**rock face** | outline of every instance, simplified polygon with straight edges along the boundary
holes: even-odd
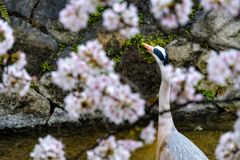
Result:
[[[70,118],[67,113],[67,112],[62,109],[58,108],[55,108],[53,113],[51,117],[48,121],[47,124],[51,126],[58,124],[56,123],[67,124],[76,124],[80,125],[83,124],[79,121],[71,119]]]
[[[63,25],[59,22],[59,12],[64,8],[68,1],[69,0],[40,0],[38,5],[35,11],[34,12],[34,16],[33,20],[39,24],[37,25],[39,25],[45,28],[48,33],[53,36],[56,37],[58,42],[68,45],[72,45],[72,44],[76,43],[79,37],[80,33],[74,33],[64,29]]]
[[[193,66],[198,67],[198,66],[202,69],[203,69],[201,66],[202,62],[200,62],[199,61],[200,65],[197,65],[199,60],[198,60],[200,56],[205,55],[209,55],[208,51],[200,46],[201,45],[191,42],[190,43],[187,39],[181,38],[174,40],[165,47],[166,50],[169,55],[169,59],[171,64],[175,67],[186,67]],[[201,61],[203,61],[202,59]]]
[[[50,62],[54,56],[58,49],[58,45],[50,36],[43,33],[38,29],[36,28],[32,28],[32,26],[23,19],[10,16],[11,23],[11,27],[14,28],[14,32],[15,42],[11,52],[23,51],[27,56],[27,60],[28,64],[27,64],[26,68],[29,74],[33,76],[34,75],[39,76],[41,72],[41,68],[40,65],[45,62]]]
[[[208,91],[211,90],[215,95],[217,91],[216,87],[217,89],[218,85],[211,81],[207,79],[206,80],[202,80],[200,85],[196,88],[201,89]]]
[[[192,33],[192,35],[196,37],[204,40],[207,41],[210,46],[217,50],[226,50],[230,48],[233,48],[240,49],[240,32],[239,34],[240,26],[240,22],[234,20],[230,13],[226,14],[221,13],[216,10],[204,11],[206,10],[202,10],[197,12],[195,17],[194,22],[191,27]]]
[[[38,0],[16,0],[18,1],[14,0],[2,0],[2,4],[5,5],[6,5],[7,10],[9,14],[16,13],[27,18],[30,18],[32,11],[35,5],[37,4]]]
[[[114,35],[109,42],[107,46],[107,55],[109,56],[113,56],[120,53],[121,49],[119,43],[116,39]]]
[[[151,103],[151,101],[156,101],[157,99],[156,95],[158,94],[161,79],[159,74],[157,74],[157,69],[158,65],[156,62],[152,64],[147,63],[142,57],[141,57],[139,52],[135,46],[132,46],[129,50],[125,51],[125,52],[121,57],[121,63],[117,66],[116,70],[122,75],[126,77],[132,82],[139,87],[142,97]]]
[[[0,130],[6,128],[14,128],[33,127],[41,125],[45,125],[47,121],[50,117],[50,104],[48,100],[43,96],[39,94],[33,89],[29,89],[26,96],[22,98],[19,98],[14,95],[11,97],[5,97],[5,96],[1,94],[0,97]]]
[[[218,100],[230,99],[234,98],[238,98],[240,97],[240,93],[238,89],[235,88],[233,82],[230,80],[227,81],[227,86],[225,91],[224,91],[222,95],[221,95],[216,98]],[[218,105],[226,111],[230,113],[231,113],[235,114],[238,109],[239,111],[240,107],[240,102],[238,101],[232,101],[234,102],[230,102],[222,103],[224,102],[218,103],[216,104]]]
[[[207,104],[196,104],[191,107],[192,108],[187,108],[185,107],[178,110],[177,111],[175,114],[177,116],[190,116],[201,115],[213,113],[217,113],[218,111],[218,107],[216,105],[209,103]]]
[[[60,107],[64,108],[64,101],[63,103],[64,97],[70,92],[66,92],[62,91],[63,90],[59,88],[54,84],[52,83],[51,78],[51,74],[48,72],[43,75],[42,76],[37,85],[35,89],[42,95],[48,99],[51,102],[58,105]]]

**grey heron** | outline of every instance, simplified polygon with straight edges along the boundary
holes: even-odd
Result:
[[[158,120],[158,126],[157,145],[156,160],[209,160],[202,151],[188,139],[185,136],[178,132],[174,125],[171,113],[167,112],[162,115],[159,115]],[[164,66],[165,65],[169,64],[168,54],[165,49],[159,46],[153,47],[143,42],[144,47],[153,55],[160,68],[162,80],[161,85],[159,92],[159,113],[166,110],[170,110],[170,97],[171,79],[167,71]]]

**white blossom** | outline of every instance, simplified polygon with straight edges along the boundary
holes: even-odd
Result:
[[[64,146],[61,141],[56,140],[55,138],[50,135],[48,135],[44,138],[39,138],[39,140],[40,144],[36,145],[35,146],[34,151],[29,155],[35,160],[39,160],[43,159],[45,160],[52,159],[65,160],[64,154],[66,153],[63,150]]]
[[[0,92],[4,93],[9,96],[13,93],[17,93],[20,97],[24,96],[30,87],[31,81],[36,78],[32,78],[28,73],[24,67],[27,63],[25,53],[19,52],[18,51],[19,60],[15,63],[4,68],[4,71],[2,77],[2,83],[0,83]]]
[[[2,56],[6,54],[8,50],[12,48],[14,42],[13,29],[9,26],[8,22],[4,21],[0,19],[0,56]]]
[[[155,139],[156,129],[154,127],[154,123],[152,120],[147,127],[141,131],[141,133],[140,138],[144,140],[146,144],[151,144],[153,143]]]

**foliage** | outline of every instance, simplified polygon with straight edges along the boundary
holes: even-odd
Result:
[[[67,47],[67,46],[61,43],[57,44],[59,45],[59,49],[62,50]]]
[[[202,40],[200,43],[200,46],[209,50],[212,50],[212,48],[208,46],[208,44]]]
[[[32,81],[30,85],[30,87],[35,87],[37,85]]]
[[[88,22],[88,27],[95,25],[95,22],[101,18],[103,12],[106,8],[100,5],[98,6],[97,7],[97,13],[94,13],[90,14],[90,16]]]
[[[215,88],[216,90],[217,95],[216,96],[223,94],[222,93],[222,91],[224,87],[221,85]]]
[[[50,65],[46,62],[44,63],[42,63],[40,67],[43,69],[40,71],[45,72],[46,70],[50,71],[50,70],[53,66],[51,63]]]
[[[215,94],[210,90],[207,91],[203,89],[199,89],[198,92],[202,94],[204,96],[209,100],[212,100],[214,98],[216,94]]]
[[[35,20],[34,25],[38,28],[42,27],[41,26],[37,24],[39,23],[36,21]]]
[[[197,9],[192,9],[190,15],[189,13],[189,17],[192,21],[193,20],[195,13],[201,9],[202,7],[199,3],[197,7],[195,8]]]
[[[10,21],[8,13],[5,5],[2,5],[2,0],[0,0],[0,11],[2,15],[2,17],[8,21],[10,24]]]
[[[185,33],[189,34],[193,31],[192,30],[188,31],[190,30],[185,30]]]
[[[143,13],[140,13],[139,16],[139,25],[142,26],[143,24],[142,25],[143,19]]]
[[[115,67],[117,66],[115,65],[119,62],[121,62],[120,57],[121,56],[117,55],[112,59],[116,62],[114,66]],[[120,54],[122,53],[121,51]]]

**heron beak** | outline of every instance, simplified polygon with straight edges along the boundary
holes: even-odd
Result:
[[[153,53],[153,50],[155,48],[145,43],[142,43],[145,48],[151,53]]]

